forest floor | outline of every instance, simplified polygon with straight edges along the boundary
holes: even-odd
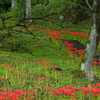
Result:
[[[85,73],[81,71],[80,70],[80,65],[82,57],[87,41],[88,34],[90,29],[90,21],[87,20],[83,22],[76,25],[72,25],[71,27],[66,28],[62,28],[53,24],[51,24],[48,22],[38,22],[41,24],[36,24],[28,27],[28,30],[26,30],[22,27],[18,27],[18,26],[13,29],[13,35],[6,38],[4,37],[0,43],[0,100],[6,100],[4,99],[11,100],[59,100],[100,100],[100,77],[99,79],[100,73],[100,65],[98,62],[98,66],[95,60],[93,66],[94,74],[97,80],[97,84],[92,84],[91,82],[84,80],[84,77]],[[1,33],[3,37],[8,32],[5,30],[1,29],[0,33]],[[100,51],[100,45],[98,48],[98,55],[100,54],[99,49]],[[74,50],[69,50],[72,48],[76,48],[77,52]],[[11,23],[7,23],[8,26],[13,24]],[[69,44],[66,43],[68,42]]]

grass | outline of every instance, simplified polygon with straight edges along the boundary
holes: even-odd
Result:
[[[48,36],[47,32],[31,29],[29,30],[33,32],[33,34],[38,35],[35,39],[34,36],[32,36],[27,34],[23,34],[18,32],[13,33],[13,37],[9,37],[0,43],[1,51],[0,49],[0,100],[30,100],[100,100],[100,86],[98,82],[98,84],[93,86],[91,82],[88,82],[84,80],[84,72],[80,71],[80,66],[79,66],[81,61],[78,56],[72,56],[74,55],[70,54],[70,51],[66,49],[66,46],[61,43],[61,42],[54,39],[49,35]],[[74,32],[87,33],[89,32],[89,25],[85,25],[87,21],[86,19],[86,22],[79,23],[79,25],[74,25],[70,28],[66,29]],[[37,24],[31,27],[36,27],[40,28],[44,30],[52,30],[59,29],[59,31],[65,31],[65,29],[61,28],[60,27],[53,24],[49,26],[49,23],[45,23],[44,25],[39,25]],[[69,34],[68,35],[61,33],[63,34],[57,34],[60,36],[65,38],[63,39],[74,39],[79,41],[85,45],[87,40],[88,39],[78,36],[73,36]],[[100,75],[99,71],[100,67],[100,66],[95,66],[93,67],[94,71],[94,73],[98,78]],[[14,29],[21,30],[25,31],[23,28],[17,27]],[[50,36],[50,40],[45,39]],[[57,68],[61,68],[63,70],[57,70]],[[97,92],[94,91],[99,91]]]

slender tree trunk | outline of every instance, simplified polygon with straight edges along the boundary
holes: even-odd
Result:
[[[86,74],[86,75],[85,79],[90,80],[93,82],[96,82],[93,72],[92,65],[93,65],[94,57],[95,56],[98,44],[98,36],[100,33],[100,28],[99,30],[100,26],[100,20],[99,16],[100,18],[100,13],[99,15],[100,12],[99,7],[100,9],[100,4],[99,0],[94,0],[93,5],[94,9],[93,14],[93,25],[92,25],[88,40],[90,41],[87,43],[87,48],[86,46],[85,52],[83,56],[83,59],[81,65],[81,70],[84,70]],[[98,21],[97,23],[98,20],[99,19],[99,23]]]
[[[31,0],[26,0],[26,18],[29,18],[31,17]],[[33,20],[29,19],[28,22],[33,22],[31,21]]]
[[[11,5],[12,8],[16,7],[15,6],[16,1],[14,0],[12,0]]]

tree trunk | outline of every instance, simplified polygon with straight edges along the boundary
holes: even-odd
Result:
[[[26,0],[26,18],[29,18],[31,17],[31,0]],[[33,20],[29,19],[28,22],[33,22],[31,21]]]
[[[15,2],[17,1],[13,0],[12,0],[11,7],[14,8],[15,6]]]
[[[93,72],[92,65],[93,65],[94,57],[95,56],[98,44],[98,37],[100,33],[100,28],[99,30],[100,26],[100,17],[99,19],[100,16],[100,12],[99,7],[100,9],[100,4],[99,0],[94,0],[93,5],[94,9],[93,14],[93,24],[91,28],[88,40],[89,40],[87,44],[87,46],[84,53],[83,58],[81,65],[81,70],[84,70],[86,74],[86,75],[85,79],[90,80],[93,82],[96,82]],[[98,21],[99,20],[99,23]]]

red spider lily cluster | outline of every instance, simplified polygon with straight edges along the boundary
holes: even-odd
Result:
[[[90,87],[76,87],[73,85],[67,85],[63,87],[61,87],[55,90],[52,89],[52,87],[45,87],[46,90],[53,90],[51,91],[50,92],[52,96],[59,95],[67,95],[76,96],[77,92],[77,90],[79,91],[83,91],[79,93],[84,93],[81,95],[86,95],[90,94],[92,96],[100,96],[100,83],[96,83],[98,84],[92,84],[92,86]],[[27,91],[20,90],[12,91],[5,91],[5,90],[2,92],[0,92],[0,100],[18,100],[22,98],[24,98],[26,100],[34,100],[34,96],[33,96],[36,92],[37,94],[37,90]],[[59,37],[58,34],[62,33],[69,34],[77,36],[79,35],[79,36],[87,38],[88,36],[88,35],[75,32],[67,31],[69,30],[65,31],[53,31],[47,30],[41,30],[43,31],[50,33],[51,36],[52,34],[52,37],[60,41],[62,38],[63,37]],[[69,44],[68,42],[64,42],[64,46],[65,44],[68,48],[66,49],[71,50],[76,50],[71,52],[70,53],[72,54],[76,52],[78,52],[81,56],[84,52],[84,50],[77,50],[77,49],[72,47],[73,44]],[[41,61],[37,61],[36,63],[34,62],[31,63],[32,65],[37,64],[45,65],[48,66],[53,65],[50,60],[49,62],[47,57],[46,59],[45,57],[45,59]],[[47,79],[47,77],[37,77],[37,80],[42,80]],[[40,30],[42,29],[39,29],[26,26],[30,29],[33,29]],[[18,73],[17,71],[13,73],[17,73],[19,75],[23,75],[26,73]],[[9,64],[2,64],[2,66],[12,66]],[[6,67],[6,69],[16,69],[13,67]],[[54,66],[53,68],[59,68],[58,66]],[[70,100],[76,100],[75,98],[71,98]],[[43,87],[44,85],[42,86],[38,86],[38,88]],[[39,42],[38,46],[42,46]],[[50,68],[45,68],[43,69],[47,70]],[[92,74],[90,73],[85,73],[90,75]],[[0,80],[2,80],[5,78],[0,78]],[[58,55],[58,57],[61,57],[61,55]],[[58,73],[61,73],[61,71],[58,71]],[[94,64],[97,64],[95,61]],[[22,70],[24,69],[20,69],[18,70]],[[69,60],[74,60],[72,59],[71,59]],[[13,40],[12,42],[14,42]],[[1,88],[0,90],[2,90]]]
[[[66,34],[70,34],[75,36],[78,36],[78,35],[82,37],[87,38],[88,36],[87,34],[78,33],[78,32],[72,32],[67,30],[67,31],[50,31],[50,30],[42,30],[42,29],[37,29],[38,31],[41,31],[42,30],[42,31],[48,32],[53,38],[57,39],[59,41],[64,38],[63,37],[60,37],[58,36],[59,33],[66,33]],[[77,52],[79,55],[82,55],[84,53],[84,50],[77,50],[77,49],[72,47],[73,46],[73,44],[71,44],[66,41],[63,44],[66,45],[68,47],[67,49],[69,50],[75,50],[75,52],[74,53],[76,53]],[[61,57],[60,55],[57,56]],[[57,34],[58,33],[58,34]]]
[[[2,64],[2,66],[12,66],[9,64]]]
[[[11,91],[8,91],[0,92],[0,100],[17,100],[24,97],[25,95],[26,99],[27,100],[29,98],[33,100],[35,100],[30,97],[27,97],[27,95],[32,95],[38,91],[36,90],[28,91],[16,90],[15,92]]]
[[[83,91],[83,95],[87,95],[90,94],[92,96],[99,96],[100,94],[100,89],[96,87],[95,88],[91,87],[92,88],[88,87],[73,87],[70,85],[66,86],[64,86],[64,88],[61,87],[56,90],[54,90],[50,93],[54,96],[55,95],[62,95],[63,94],[68,95],[72,95],[72,96],[76,95],[76,90],[80,90]],[[96,83],[98,84],[94,84],[91,86],[100,86],[100,83]],[[70,86],[70,87],[69,88],[69,86]],[[66,88],[67,88],[67,89],[66,90]]]

